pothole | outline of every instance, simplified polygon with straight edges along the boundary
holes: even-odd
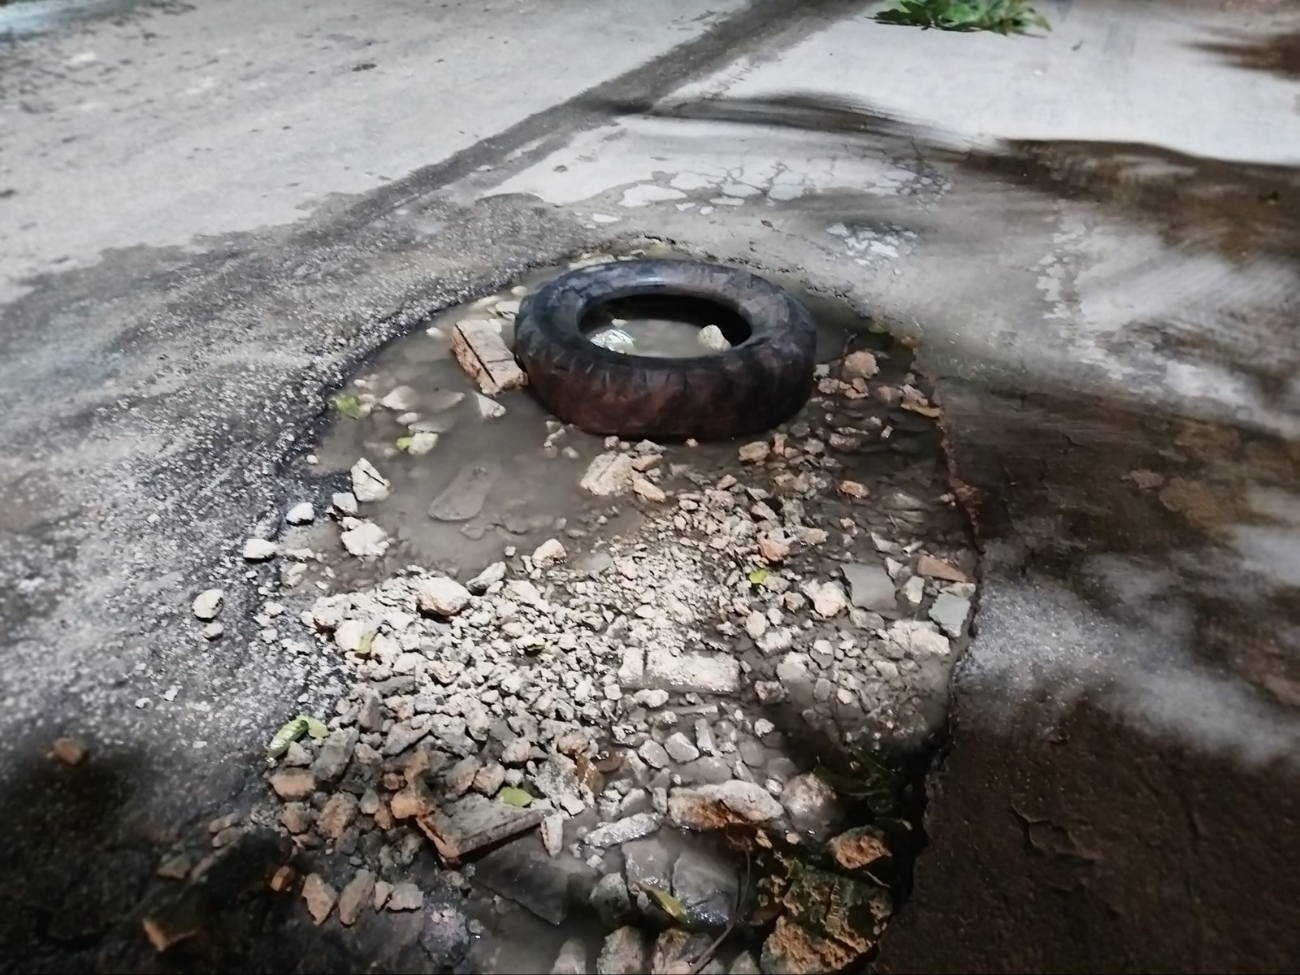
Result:
[[[342,391],[309,470],[333,516],[287,527],[277,549],[284,592],[264,611],[270,639],[286,639],[326,669],[344,667],[351,685],[322,730],[285,747],[268,776],[280,804],[252,817],[292,835],[301,883],[282,873],[278,886],[303,896],[303,920],[429,954],[441,965],[485,971],[836,971],[867,957],[910,882],[911,863],[922,843],[920,773],[944,728],[949,673],[966,642],[977,560],[947,478],[935,408],[906,348],[814,300],[823,331],[816,393],[794,420],[747,444],[668,445],[594,438],[550,418],[523,390],[485,398],[449,356],[448,332],[459,319],[495,315],[508,325],[527,282],[510,292],[438,315],[426,330],[391,344]],[[214,834],[223,845],[245,826],[229,822]],[[282,603],[302,609],[300,621],[277,618]]]

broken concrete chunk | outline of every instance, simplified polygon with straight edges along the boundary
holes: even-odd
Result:
[[[836,863],[841,867],[848,870],[855,870],[890,856],[890,852],[884,841],[884,834],[877,827],[864,826],[851,829],[833,838],[829,844],[829,850]]]
[[[542,569],[565,561],[567,557],[564,547],[557,539],[552,538],[544,542],[533,552],[532,559],[534,566]]]
[[[491,564],[465,585],[471,594],[482,595],[493,585],[504,580],[507,570],[506,562],[500,561]]]
[[[483,419],[495,419],[506,415],[506,408],[491,398],[480,393],[475,393],[475,405],[479,416]]]
[[[341,533],[340,540],[347,552],[355,557],[367,560],[381,558],[387,551],[390,544],[388,536],[383,528],[372,522],[363,522]]]
[[[289,508],[285,515],[286,522],[291,525],[301,525],[311,523],[315,517],[315,509],[310,501],[302,501]]]
[[[503,340],[500,321],[488,319],[467,319],[456,323],[451,334],[451,349],[459,365],[475,382],[483,393],[492,396],[504,391],[525,386],[527,378]]]
[[[841,571],[850,588],[850,599],[853,606],[876,612],[895,612],[897,605],[894,583],[884,566],[877,564],[850,563],[843,565]]]
[[[279,550],[274,542],[260,538],[250,538],[243,544],[242,555],[245,560],[254,562],[265,561],[275,556]]]
[[[780,803],[758,784],[736,779],[715,785],[705,785],[693,789],[679,788],[670,793],[668,800],[669,818],[674,824],[688,829],[705,830],[724,828],[730,824],[743,822],[760,823],[782,816],[783,809]]]
[[[928,578],[938,579],[950,582],[964,583],[969,581],[964,571],[947,562],[928,555],[921,555],[918,560],[917,569],[919,574]]]
[[[198,619],[206,621],[214,619],[219,613],[223,604],[224,594],[220,588],[213,588],[204,591],[194,598],[192,607],[194,614]]]
[[[584,839],[589,845],[600,848],[615,846],[650,835],[659,829],[659,815],[652,813],[639,813],[594,829]]]
[[[967,618],[970,612],[970,599],[947,593],[941,593],[930,608],[928,616],[950,637],[955,638],[961,636],[965,629]]]
[[[417,824],[433,843],[443,858],[453,863],[473,851],[536,827],[549,814],[547,810],[520,808],[472,793],[435,811],[430,815],[418,817]]]
[[[580,482],[580,488],[594,495],[604,497],[619,495],[630,489],[633,481],[634,471],[631,457],[626,454],[607,452],[594,458]]]
[[[417,589],[417,605],[421,612],[430,615],[444,617],[451,617],[462,611],[468,604],[471,598],[469,590],[454,580],[446,577],[421,580]]]
[[[616,930],[607,936],[598,957],[596,970],[599,975],[640,975],[648,971],[648,953],[644,938],[640,930],[629,925]]]
[[[314,924],[319,925],[323,923],[332,911],[338,898],[338,894],[320,875],[313,873],[308,876],[303,884],[302,896]]]
[[[350,926],[356,922],[363,907],[372,900],[377,875],[368,870],[362,868],[344,888],[339,897],[337,905],[339,922],[345,926]]]
[[[350,470],[353,497],[360,502],[374,502],[386,499],[391,492],[391,485],[367,459],[361,457]]]
[[[862,379],[867,379],[876,375],[879,370],[876,358],[873,354],[865,351],[858,351],[849,354],[843,359],[841,373],[845,380]]]

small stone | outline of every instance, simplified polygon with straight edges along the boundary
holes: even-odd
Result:
[[[933,578],[951,582],[964,583],[969,581],[965,573],[960,569],[940,559],[927,555],[921,555],[917,564],[917,570],[919,574],[928,578]]]
[[[282,807],[279,819],[284,828],[292,834],[300,834],[305,832],[311,827],[312,819],[310,808],[304,802],[288,802]]]
[[[635,494],[647,502],[658,503],[666,501],[666,494],[662,489],[643,477],[635,477],[632,481],[632,489]]]
[[[665,649],[654,649],[648,653],[646,663],[646,674],[647,680],[681,692],[724,694],[734,694],[740,687],[740,664],[736,658],[728,654],[686,653],[675,655]]]
[[[755,641],[760,640],[768,629],[768,618],[762,613],[756,611],[749,614],[746,619],[745,626],[746,633]]]
[[[833,789],[814,773],[810,772],[796,776],[790,780],[782,791],[780,800],[795,827],[800,830],[810,832],[823,830],[840,815],[838,799]]]
[[[928,656],[944,657],[951,652],[949,640],[930,625],[919,621],[903,621],[892,625],[885,635],[885,653],[895,659],[923,659]]]
[[[913,608],[918,607],[924,599],[925,591],[925,581],[923,577],[918,575],[908,579],[901,589],[902,598],[907,605]]]
[[[841,480],[837,486],[837,490],[842,496],[853,499],[863,499],[869,496],[869,492],[866,486],[858,482],[850,480]]]
[[[829,844],[829,851],[837,864],[847,870],[855,870],[890,856],[890,852],[884,841],[883,833],[874,827],[866,826],[849,830],[833,838]]]
[[[471,755],[461,759],[448,769],[445,779],[446,791],[448,798],[456,798],[468,791],[472,786],[481,766],[477,757]],[[504,781],[504,768],[501,776]]]
[[[958,638],[964,631],[970,611],[970,600],[950,593],[941,593],[930,608],[928,615],[949,637]]]
[[[670,757],[678,763],[685,763],[693,761],[699,757],[700,752],[682,732],[676,732],[668,737],[664,743],[664,747]]]
[[[391,492],[391,485],[367,459],[361,457],[350,470],[352,493],[356,500],[363,503],[381,501],[387,498]]]
[[[272,789],[281,800],[288,801],[296,801],[309,798],[315,790],[316,782],[314,775],[309,771],[301,769],[280,769],[270,775],[269,782]]]
[[[387,902],[393,889],[393,885],[383,880],[377,880],[374,887],[373,894],[373,906],[375,911],[381,910]]]
[[[318,874],[313,873],[306,878],[303,886],[302,895],[314,924],[319,925],[323,923],[332,911],[338,898],[337,892]]]
[[[347,828],[351,826],[356,817],[358,809],[358,799],[350,793],[338,792],[331,796],[316,821],[316,831],[325,838],[337,842]]]
[[[738,458],[743,463],[759,464],[767,460],[772,450],[766,441],[757,441],[741,446],[738,451]]]
[[[506,415],[506,408],[496,401],[480,393],[475,393],[475,404],[477,412],[482,419],[495,419]]]
[[[394,793],[390,801],[389,807],[392,818],[398,821],[409,819],[416,819],[430,815],[435,807],[426,787],[417,779],[403,789]]]
[[[731,966],[727,971],[727,975],[761,975],[761,970],[756,959],[751,952],[742,952],[733,962]]]
[[[474,775],[473,788],[477,791],[488,796],[494,796],[503,784],[505,777],[505,769],[498,763],[493,762],[483,767]]]
[[[567,557],[564,547],[557,539],[551,538],[544,542],[533,552],[532,559],[534,566],[541,568],[546,568],[565,561]]]
[[[867,379],[876,375],[879,370],[876,358],[873,354],[865,351],[856,351],[845,357],[842,363],[841,374],[845,380],[862,379]]]
[[[658,830],[660,822],[659,816],[654,813],[639,813],[592,830],[586,835],[585,842],[591,846],[603,848],[618,845],[650,835]]]
[[[599,955],[596,968],[598,975],[641,975],[649,971],[646,945],[642,933],[636,927],[626,926],[614,931],[606,938]]]
[[[576,774],[576,764],[566,756],[551,754],[541,763],[534,775],[534,782],[538,790],[544,795],[560,802],[565,796],[577,796],[580,791],[580,783]]]
[[[389,544],[388,536],[383,528],[372,522],[362,522],[355,527],[341,532],[340,539],[345,549],[353,556],[364,559],[373,559],[382,557],[387,551]]]
[[[557,857],[562,850],[564,838],[564,814],[557,812],[546,817],[539,825],[540,837],[544,848],[551,857]]]
[[[699,750],[706,755],[714,754],[716,747],[716,741],[712,730],[707,720],[699,717],[694,724],[694,729],[696,744]]]
[[[580,482],[580,488],[594,495],[604,497],[617,495],[625,492],[631,487],[633,476],[632,458],[626,454],[607,452],[594,458]]]
[[[877,564],[851,563],[842,566],[841,571],[850,588],[850,598],[853,606],[875,612],[895,612],[897,605],[894,583],[884,566]]]
[[[394,885],[388,896],[385,906],[387,910],[395,912],[420,910],[423,906],[424,898],[423,892],[415,883],[405,882]]]
[[[425,430],[421,430],[411,433],[406,443],[406,454],[414,456],[423,456],[435,449],[440,439],[439,433]]]
[[[416,408],[420,399],[419,395],[410,385],[398,385],[380,400],[380,406],[398,413],[408,412]]]
[[[195,597],[192,606],[194,615],[200,620],[206,621],[215,619],[222,607],[224,596],[223,590],[219,588],[213,588],[204,591]]]
[[[71,738],[59,738],[52,743],[51,753],[54,758],[66,765],[71,766],[79,765],[86,758],[86,748],[78,741]]]
[[[505,765],[520,766],[527,762],[531,753],[531,742],[526,738],[518,737],[507,743],[502,752],[501,760]]]
[[[781,804],[756,783],[736,780],[715,785],[706,785],[693,789],[676,789],[668,796],[669,817],[677,825],[687,828],[701,830],[722,828],[734,822],[743,821],[757,823],[780,817],[783,811]]]
[[[356,497],[350,492],[335,492],[331,498],[331,506],[340,516],[351,517],[358,515],[359,509]]]
[[[652,739],[648,739],[638,750],[637,754],[651,767],[657,769],[665,768],[669,763],[669,756],[665,748]]]
[[[203,628],[202,632],[203,638],[209,641],[214,641],[220,638],[224,632],[224,626],[220,623],[215,621],[208,624]]]
[[[848,597],[841,586],[835,583],[825,583],[818,589],[813,598],[813,607],[817,615],[825,619],[832,618],[847,610],[849,606]]]
[[[483,595],[490,587],[505,579],[507,568],[505,561],[499,561],[491,564],[472,579],[466,583],[466,587],[472,594]]]
[[[157,867],[156,874],[161,877],[172,880],[186,880],[194,866],[190,858],[181,854],[166,857]]]
[[[292,525],[300,525],[312,523],[315,518],[315,512],[312,503],[307,500],[296,504],[289,508],[285,515],[285,521]]]
[[[350,927],[358,919],[361,909],[372,900],[377,877],[374,873],[362,868],[344,888],[338,899],[338,914],[340,923]]]
[[[711,352],[720,352],[732,349],[731,345],[720,328],[715,325],[708,325],[700,330],[697,337],[699,344],[705,349]]]
[[[444,577],[422,580],[417,587],[417,605],[421,612],[430,615],[445,617],[451,617],[462,611],[468,604],[471,598],[470,593],[464,586],[452,579]]]
[[[265,561],[275,556],[278,551],[277,545],[271,541],[259,538],[250,538],[243,544],[242,555],[245,560],[254,562]]]
[[[780,563],[789,556],[791,549],[790,543],[786,539],[767,535],[759,536],[757,544],[760,556],[770,563]]]
[[[590,895],[590,903],[601,923],[610,928],[616,928],[627,920],[631,912],[631,899],[627,884],[620,873],[612,873],[604,876],[597,882]]]
[[[550,971],[551,975],[586,975],[588,970],[587,953],[584,941],[580,938],[571,938],[562,944]]]

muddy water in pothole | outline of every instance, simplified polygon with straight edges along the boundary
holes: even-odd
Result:
[[[534,274],[513,290],[436,316],[424,328],[389,345],[341,390],[366,415],[353,419],[338,412],[315,451],[317,464],[307,469],[312,476],[345,476],[360,457],[368,458],[392,484],[392,494],[379,505],[363,505],[362,512],[386,530],[392,542],[384,558],[366,561],[345,557],[333,527],[321,522],[308,532],[306,542],[315,552],[332,553],[337,584],[356,585],[385,578],[395,569],[413,563],[468,577],[497,559],[509,545],[526,552],[547,538],[582,539],[596,530],[609,535],[634,529],[639,516],[631,506],[610,517],[607,502],[580,491],[578,484],[590,461],[606,449],[604,439],[558,423],[523,389],[490,400],[482,396],[451,355],[449,335],[457,320],[496,313],[503,321],[503,338],[513,344],[513,315],[523,294],[566,270],[552,268]],[[705,354],[698,337],[702,326],[713,324],[734,341],[743,341],[748,329],[737,315],[703,302],[662,303],[632,300],[608,303],[593,309],[583,327],[594,334],[617,320],[634,334],[639,354],[683,356]],[[866,333],[866,321],[807,294],[804,298],[819,311],[818,361],[828,361],[843,351],[850,331]],[[669,459],[689,464],[704,474],[735,464],[735,445],[725,443],[673,448]],[[422,454],[418,434],[436,434],[436,446]],[[884,356],[883,342],[873,342]]]
[[[691,358],[722,351],[745,340],[749,335],[749,328],[740,315],[713,303],[690,299],[629,298],[600,304],[585,316],[582,327],[589,340],[615,351],[653,357]]]

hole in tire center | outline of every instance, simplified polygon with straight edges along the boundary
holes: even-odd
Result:
[[[612,299],[593,306],[583,316],[580,327],[586,337],[597,344],[615,351],[652,357],[685,358],[708,355],[742,343],[751,336],[750,325],[738,312],[724,305],[703,299],[683,296],[642,295]],[[717,332],[705,331],[710,326],[716,326],[726,343],[725,347],[717,340]]]

